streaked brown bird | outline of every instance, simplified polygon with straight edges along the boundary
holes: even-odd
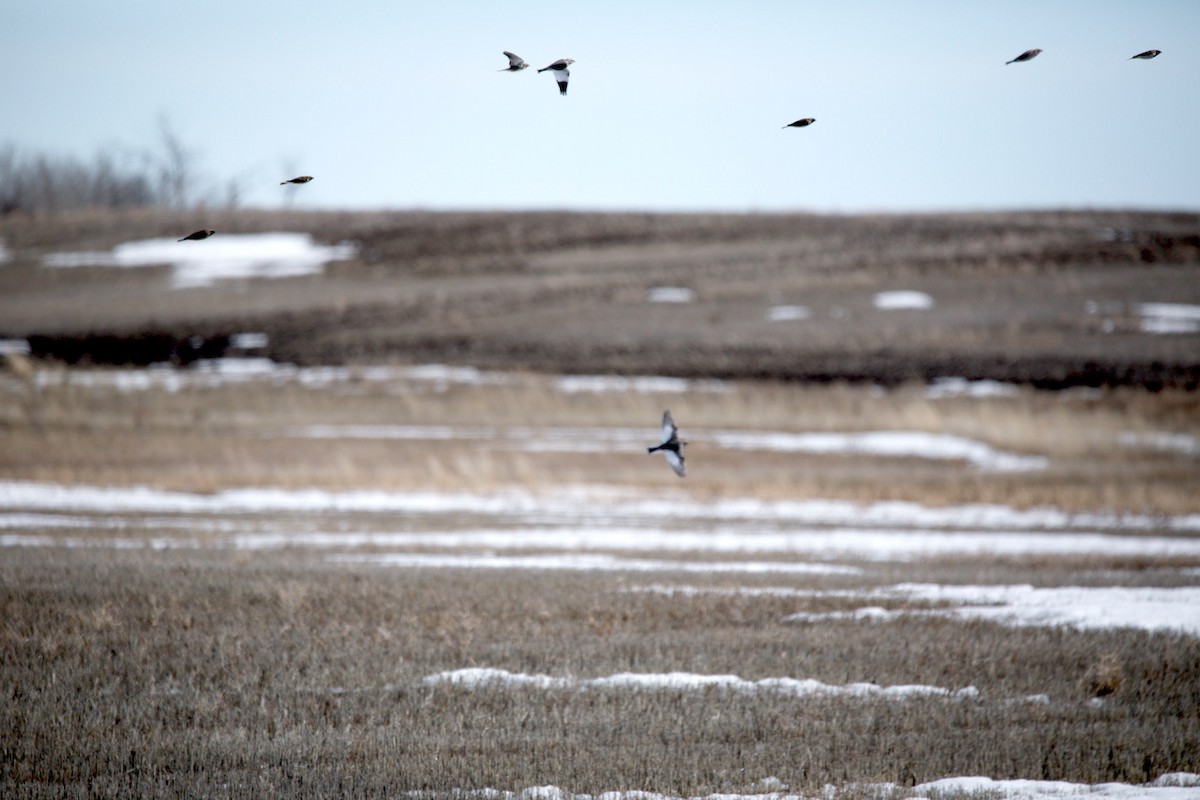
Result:
[[[1155,49],[1148,50],[1131,57],[1129,60],[1138,59],[1147,60],[1152,59],[1161,54],[1162,51]]]
[[[506,68],[498,71],[516,72],[525,69],[530,66],[530,65],[517,55],[509,51],[502,51],[505,56],[509,59],[509,66]]]
[[[1025,62],[1031,60],[1037,56],[1043,51],[1039,48],[1035,48],[1026,51],[1010,61],[1006,62],[1006,64],[1010,64],[1020,62]]]
[[[202,240],[208,238],[217,232],[215,230],[205,229],[196,231],[176,241],[181,242],[188,240]]]
[[[539,73],[549,70],[553,71],[560,90],[560,95],[565,96],[567,93],[569,74],[569,65],[574,63],[574,59],[566,58],[561,58],[550,64],[546,67],[538,70]]]
[[[313,176],[306,176],[300,176],[281,182],[280,185],[289,184],[304,184],[314,179]]]
[[[789,127],[795,127],[799,128],[808,126],[815,122],[815,118],[803,118],[783,126],[784,128]]]
[[[686,466],[682,448],[689,443],[678,438],[678,431],[669,410],[665,410],[662,419],[662,425],[661,444],[647,449],[650,454],[658,451],[662,451],[668,463],[676,474],[681,478],[686,476]]]

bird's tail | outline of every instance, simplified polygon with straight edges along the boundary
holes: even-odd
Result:
[[[539,73],[549,70],[547,69],[551,69],[548,67],[546,68],[542,68],[537,70],[538,74]]]
[[[653,447],[648,447],[647,450],[648,454],[652,454],[657,451],[661,449],[661,447],[659,446],[655,446]]]

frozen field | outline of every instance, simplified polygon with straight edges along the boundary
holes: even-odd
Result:
[[[900,390],[792,387],[659,377],[559,376],[431,365],[303,368],[248,357],[173,369],[37,369],[0,375],[6,403],[0,481],[0,579],[5,682],[19,689],[0,703],[9,781],[161,797],[180,785],[224,796],[304,793],[304,781],[382,796],[557,800],[669,800],[673,798],[999,797],[1179,800],[1200,795],[1195,689],[1200,679],[1200,506],[1195,505],[1197,435],[1185,396],[1147,401],[1080,392],[1051,396],[1003,384],[946,379]],[[671,407],[691,443],[686,480],[648,454],[662,408]],[[268,343],[253,331],[235,339],[250,352]]]

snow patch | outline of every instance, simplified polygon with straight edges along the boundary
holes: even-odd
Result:
[[[857,454],[891,457],[921,458],[937,460],[963,460],[984,471],[1007,472],[1045,469],[1049,462],[1046,457],[1013,454],[995,450],[985,443],[957,436],[916,431],[873,431],[858,433],[805,433],[712,431],[706,438],[721,448],[852,455]]]
[[[793,433],[778,431],[696,430],[689,436],[693,442],[704,442],[724,449],[842,455],[920,458],[935,460],[962,460],[983,471],[1007,472],[1041,470],[1048,465],[1048,458],[997,451],[984,443],[962,437],[916,431],[877,431],[857,433]],[[492,441],[511,448],[537,452],[606,452],[625,449],[638,450],[655,435],[643,429],[617,428],[495,428],[483,426],[357,425],[315,425],[286,431],[289,436],[311,438],[365,438],[380,439]]]
[[[265,348],[269,342],[269,336],[264,332],[244,332],[232,335],[230,338],[230,347],[233,349],[245,350]]]
[[[1017,396],[1020,391],[1018,387],[995,380],[970,380],[960,377],[935,378],[927,388],[926,395],[929,399],[942,399],[958,397],[987,398]]]
[[[43,266],[57,268],[100,267],[135,268],[168,265],[171,269],[173,288],[206,287],[219,280],[258,278],[282,278],[320,273],[327,262],[352,259],[358,250],[356,244],[345,242],[332,246],[315,244],[308,233],[273,232],[253,234],[219,234],[200,242],[179,242],[174,239],[152,239],[129,242],[116,246],[111,252],[87,251],[49,254],[43,260]]]
[[[1178,772],[1164,775],[1147,784],[1114,783],[1084,784],[1056,781],[1017,779],[998,780],[979,776],[950,777],[904,789],[892,784],[858,784],[847,787],[846,797],[875,796],[953,800],[958,797],[995,797],[1007,800],[1168,800],[1195,800],[1200,794],[1200,774]],[[840,787],[830,785],[817,795],[788,794],[786,785],[773,776],[760,779],[755,787],[757,793],[745,794],[720,793],[697,798],[684,798],[640,790],[610,791],[597,795],[571,793],[553,785],[530,787],[516,792],[491,789],[456,790],[453,795],[474,800],[838,800],[842,795]],[[418,791],[406,793],[410,798],[429,798],[430,793]]]
[[[833,685],[812,679],[799,679],[784,677],[768,678],[752,681],[733,675],[716,675],[679,672],[663,673],[620,673],[609,676],[587,679],[513,673],[503,669],[468,668],[429,675],[422,680],[424,684],[433,686],[443,684],[469,689],[527,686],[540,689],[626,689],[636,691],[698,691],[715,690],[744,693],[769,692],[791,696],[840,695],[861,698],[883,698],[898,699],[916,696],[935,696],[959,699],[979,697],[979,690],[972,686],[954,690],[941,687],[916,684],[911,685],[881,686],[871,683]]]
[[[951,611],[960,618],[993,620],[1008,624],[1031,626],[1065,626],[1082,629],[1135,628],[1152,631],[1168,630],[1200,636],[1200,587],[1034,587],[1025,585],[973,586],[947,586],[928,584],[904,584],[890,588],[887,592],[934,602],[949,602],[957,604]]]
[[[410,568],[551,570],[601,572],[656,572],[667,571],[693,573],[798,574],[823,574],[856,575],[863,574],[860,568],[837,565],[774,561],[692,561],[627,558],[602,554],[562,554],[511,556],[488,554],[390,553],[386,554],[332,555],[330,561]]]
[[[1200,332],[1200,305],[1171,303],[1138,303],[1136,309],[1141,318],[1140,327],[1143,332],[1154,334],[1190,334]]]
[[[340,384],[424,384],[441,393],[451,386],[515,386],[542,380],[544,376],[481,370],[475,367],[432,364],[405,366],[384,365],[337,367],[301,367],[264,358],[228,357],[220,359],[196,361],[183,370],[164,363],[142,368],[115,368],[93,369],[73,367],[69,370],[40,370],[36,378],[42,386],[67,382],[81,386],[113,387],[119,391],[130,392],[158,389],[174,393],[192,387],[206,388],[259,381],[275,383],[294,382],[311,388],[323,388]],[[547,378],[556,389],[565,394],[633,391],[643,393],[728,392],[734,388],[726,381],[685,379],[663,376],[635,376],[578,375]],[[248,333],[234,336],[230,345],[236,349],[249,350],[267,346],[266,334]],[[28,343],[23,340],[2,340],[15,350],[28,353]]]
[[[661,393],[712,392],[731,392],[733,387],[728,382],[717,380],[697,380],[660,376],[641,376],[627,377],[603,375],[567,375],[557,378],[555,382],[559,391],[567,394],[616,392]]]
[[[794,321],[811,319],[811,312],[807,307],[796,305],[782,305],[771,307],[767,313],[767,321]]]
[[[654,287],[647,292],[647,301],[653,303],[690,303],[694,301],[695,297],[694,291],[688,288],[663,286],[661,287]]]
[[[1190,456],[1200,456],[1200,442],[1192,435],[1161,432],[1148,432],[1140,433],[1128,432],[1118,435],[1118,443],[1124,446],[1132,448],[1146,448],[1161,451],[1174,452]]]
[[[934,304],[933,297],[923,292],[908,290],[896,290],[876,293],[873,299],[873,305],[879,310],[924,310],[932,308]]]
[[[838,500],[763,500],[755,498],[694,499],[685,492],[642,493],[603,487],[574,487],[542,495],[525,490],[500,488],[486,493],[425,491],[393,492],[379,490],[335,491],[316,489],[244,488],[201,494],[140,487],[113,487],[0,480],[0,509],[148,513],[157,512],[220,514],[345,512],[380,513],[470,513],[508,515],[521,522],[549,522],[562,527],[591,524],[606,527],[632,522],[640,529],[656,529],[667,520],[676,525],[703,520],[709,532],[719,523],[745,521],[761,532],[775,524],[841,527],[832,534],[888,534],[890,528],[912,529],[920,538],[931,532],[960,537],[973,530],[999,533],[987,540],[1001,552],[1029,552],[1025,542],[1012,549],[1004,543],[1013,532],[1076,531],[1069,541],[1084,541],[1081,534],[1116,530],[1200,532],[1200,514],[1165,516],[1112,512],[1068,512],[1046,506],[1020,510],[994,504],[933,507],[898,501],[864,504]],[[1185,537],[1104,537],[1086,542],[1085,548],[1119,546],[1122,538],[1131,539],[1166,553],[1190,554],[1199,543]],[[821,530],[803,531],[807,537]]]

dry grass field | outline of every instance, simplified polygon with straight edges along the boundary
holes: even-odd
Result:
[[[1174,771],[1200,772],[1200,639],[1169,632],[1011,625],[926,615],[944,602],[898,597],[870,601],[902,614],[883,620],[788,621],[791,614],[851,612],[877,587],[899,584],[1178,587],[1197,585],[1200,556],[1087,553],[931,557],[897,561],[837,557],[830,572],[769,573],[706,571],[728,559],[710,551],[612,553],[677,561],[650,571],[394,566],[373,560],[396,550],[385,538],[354,544],[354,532],[414,531],[434,538],[401,550],[419,555],[497,557],[468,545],[438,544],[437,535],[514,525],[488,511],[450,510],[443,516],[301,509],[207,516],[64,504],[62,511],[5,523],[35,546],[6,543],[0,559],[0,764],[4,797],[380,796],[553,785],[574,794],[641,789],[679,796],[788,790],[815,797],[827,783],[841,796],[905,797],[905,787],[952,775],[1142,783]],[[977,502],[1174,515],[1197,511],[1195,455],[1121,444],[1129,431],[1200,435],[1192,393],[1115,389],[1099,395],[1021,390],[1009,396],[935,398],[916,385],[883,392],[863,387],[734,382],[717,391],[567,393],[551,377],[523,374],[440,385],[352,376],[325,384],[275,379],[127,388],[136,372],[38,367],[26,381],[4,377],[0,482],[149,488],[206,495],[237,488],[474,492],[484,498],[519,489],[549,498],[596,485],[705,503],[734,498],[900,500],[936,507]],[[1045,469],[993,473],[956,460],[841,454],[768,453],[705,444],[712,430],[851,431],[874,427],[978,436],[996,448],[1050,459]],[[734,675],[745,681],[793,678],[842,685],[972,687],[978,694],[869,697],[710,688],[430,684],[430,675],[476,667],[586,682],[624,673]],[[660,407],[668,403],[693,442],[686,482],[635,445],[604,453],[507,449],[495,439],[445,438],[442,432],[487,423],[528,436],[573,425],[599,433],[634,419],[652,442]],[[428,432],[410,438],[355,437],[351,430],[402,422]],[[230,544],[229,527],[283,537],[277,549]],[[724,523],[700,518],[683,525],[717,537]],[[346,432],[329,439],[297,435],[317,424]],[[781,550],[758,555],[785,565],[805,557]],[[327,532],[331,549],[304,544],[311,531]],[[544,545],[510,552],[538,556]]]
[[[157,343],[267,332],[261,353],[302,366],[269,369],[257,361],[146,369],[6,356],[0,388],[0,797],[441,797],[552,786],[571,794],[648,791],[675,797],[772,794],[901,800],[921,784],[950,776],[1146,784],[1173,772],[1200,773],[1200,638],[1187,629],[1123,622],[1064,624],[1055,606],[1022,618],[989,613],[1008,600],[961,601],[937,588],[992,587],[1045,599],[1077,591],[1090,621],[1134,598],[1177,603],[1200,587],[1198,334],[1151,334],[1139,323],[1139,303],[1200,303],[1196,215],[1093,213],[854,218],[532,214],[212,214],[200,220],[157,213],[0,221],[9,261],[0,268],[0,338],[31,338],[36,356],[87,345],[93,362],[160,352]],[[203,224],[229,233],[303,229],[324,242],[359,241],[359,255],[313,276],[172,290],[166,269],[45,269],[41,256],[190,231]],[[646,451],[668,406],[689,442],[686,480]],[[879,311],[870,298],[885,290],[920,290],[935,298],[928,310]],[[955,375],[1012,380],[932,392],[926,379]],[[656,286],[691,288],[692,303],[646,303]],[[766,311],[776,305],[805,305],[810,318],[773,323]],[[683,376],[689,383],[619,381],[612,375]],[[434,360],[476,370],[410,370]],[[565,382],[559,373],[604,375],[591,383]]]
[[[752,791],[772,776],[797,791],[817,795],[822,786],[893,781],[902,787],[950,775],[1142,783],[1168,772],[1200,768],[1196,638],[1123,631],[1088,633],[941,620],[795,625],[780,620],[805,604],[787,599],[711,596],[685,600],[618,591],[627,580],[592,574],[396,570],[331,566],[303,555],[24,550],[7,553],[1,564],[5,693],[0,704],[4,796],[403,796],[407,791],[552,785],[586,794],[634,788],[685,796]],[[630,672],[685,671],[755,679],[797,674],[832,684],[865,681],[978,688],[980,697],[881,699],[829,696],[792,697],[770,692],[493,687],[474,690],[426,684],[423,677],[468,665],[583,678]],[[971,564],[930,568],[938,580],[970,579]],[[1115,686],[1101,707],[1088,703]]]

